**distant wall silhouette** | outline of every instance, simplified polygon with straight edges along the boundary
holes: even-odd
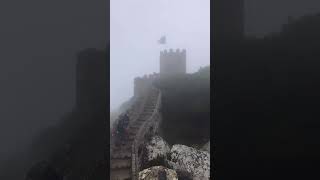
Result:
[[[107,85],[107,69],[106,56],[106,52],[95,49],[87,49],[78,53],[78,58],[76,68],[76,105],[78,109],[89,111],[91,112],[99,110],[99,111],[103,111],[106,109],[107,99],[106,89]]]

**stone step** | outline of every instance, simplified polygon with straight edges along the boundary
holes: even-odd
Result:
[[[130,131],[134,131],[137,132],[143,124],[145,121],[141,121],[141,123],[137,123],[137,124],[130,126],[132,127],[128,129],[130,129]]]
[[[133,125],[131,129],[130,127],[128,131],[130,137],[132,133],[134,135],[138,132],[139,128],[132,128],[134,127]],[[141,125],[137,126],[135,127],[141,127]]]
[[[127,144],[131,141],[130,139],[132,138],[128,137],[130,138],[127,138],[124,140],[120,142],[115,142],[114,146],[115,144],[115,147],[123,146],[127,146],[131,144]]]
[[[139,122],[137,122],[138,120],[139,119],[135,120],[137,121],[131,122],[128,126],[129,131],[133,126],[137,126],[135,125]]]
[[[110,176],[110,180],[131,180],[131,169],[127,168],[125,169],[114,169],[116,170],[111,169]]]
[[[146,108],[145,107],[144,112],[154,112],[155,109],[153,108]]]
[[[118,159],[131,158],[131,152],[128,151],[128,152],[123,153],[125,152],[115,152],[112,154],[111,155],[111,159]]]
[[[117,146],[113,147],[112,151],[114,152],[126,150],[131,150],[131,144],[128,143],[130,142],[127,143],[124,145]]]
[[[142,112],[148,115],[146,116],[151,116],[152,115],[154,111],[149,111],[145,110],[147,111]]]
[[[138,124],[142,122],[143,122],[149,118],[146,117],[141,117],[137,118],[135,122],[132,123],[132,125],[136,125],[138,122]]]
[[[136,122],[131,126],[133,130],[138,129],[142,126],[145,121],[146,123],[146,120],[141,120]],[[130,128],[129,128],[130,130],[132,129]]]
[[[141,125],[132,125],[132,126],[128,128],[131,130],[135,130],[135,131],[139,130],[140,126]]]
[[[152,112],[144,112],[146,111],[142,112],[142,114],[138,117],[151,116],[152,114]]]
[[[155,100],[154,100],[147,102],[144,106],[144,107],[148,107],[151,106],[151,107],[156,105],[157,101]]]
[[[129,168],[131,167],[131,158],[125,158],[123,159],[115,159],[111,160],[110,165],[112,169],[116,169]]]
[[[133,131],[135,132],[130,132],[129,135],[134,137],[135,135],[136,137],[137,131]]]
[[[153,114],[151,113],[146,113],[144,112],[140,114],[140,116],[136,119],[147,119]]]
[[[148,109],[154,109],[156,108],[152,106],[155,106],[152,104],[148,104],[150,105],[145,105],[143,109],[143,110]]]
[[[137,119],[137,120],[135,124],[143,122],[149,119],[147,118],[141,118]]]

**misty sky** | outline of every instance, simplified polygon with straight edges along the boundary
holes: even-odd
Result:
[[[110,51],[111,61],[111,78],[110,91],[111,103],[111,110],[115,108],[128,99],[133,96],[133,78],[139,76],[155,72],[159,72],[159,59],[160,49],[167,48],[185,48],[187,51],[187,72],[193,72],[198,70],[200,66],[210,65],[210,0],[138,0],[134,1],[130,0],[111,0],[110,39],[111,47]],[[157,41],[162,35],[166,35],[167,39],[167,45],[163,46],[158,45]]]

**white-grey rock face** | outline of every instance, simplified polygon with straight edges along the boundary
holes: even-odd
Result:
[[[210,153],[210,141],[204,145],[201,150],[206,151]]]
[[[169,180],[178,180],[177,174],[174,170],[166,168],[162,166],[155,166],[145,169],[144,170],[139,172],[139,180],[160,180],[164,179]]]
[[[170,152],[170,148],[169,144],[165,141],[159,136],[153,136],[151,139],[151,141],[147,143],[146,147],[147,155],[147,161],[151,161],[156,160],[160,158],[166,158],[167,154]]]
[[[180,145],[178,144],[173,146],[170,151],[170,155],[171,156],[167,157],[167,162],[170,168],[174,169],[174,170],[182,172],[186,172],[192,175],[194,180],[197,179],[205,180],[209,180],[210,178],[210,153],[205,151],[198,150],[184,145]]]

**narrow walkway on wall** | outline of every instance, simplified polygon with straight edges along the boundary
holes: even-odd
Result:
[[[141,129],[142,125],[151,117],[156,107],[157,102],[159,94],[159,91],[156,89],[151,89],[145,96],[139,97],[146,100],[139,100],[131,107],[138,107],[142,105],[138,103],[142,103],[143,108],[142,112],[135,117],[129,115],[130,121],[128,127],[128,131],[129,137],[125,140],[117,144],[113,143],[116,141],[112,140],[111,142],[110,171],[111,174],[110,179],[113,180],[131,180],[136,178],[132,176],[133,172],[135,168],[132,167],[133,162],[132,157],[132,146],[134,141],[137,134]]]

